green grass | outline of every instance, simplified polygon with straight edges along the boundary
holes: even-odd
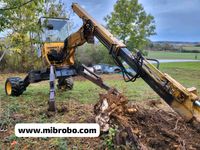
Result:
[[[193,50],[200,51],[200,47],[192,46],[184,46],[183,49],[186,50],[191,50],[192,51]]]
[[[161,68],[160,69],[165,72],[172,76],[172,77],[178,81],[186,87],[190,87],[194,86],[195,87],[200,91],[200,62],[189,62],[187,63],[167,63],[161,64]]]
[[[183,53],[173,52],[157,51],[148,51],[148,56],[146,57],[150,58],[163,59],[195,59],[195,58],[197,55],[197,59],[200,60],[200,53]]]
[[[193,62],[189,63],[164,63],[160,65],[160,70],[167,73],[186,86],[186,87],[195,86],[200,89],[200,77],[199,79],[200,71],[200,63],[196,62]],[[98,93],[100,92],[104,92],[104,90],[99,88],[94,84],[89,81],[75,81],[74,85],[74,89],[70,91],[66,91],[62,92],[61,91],[57,91],[56,96],[56,101],[61,102],[65,100],[76,100],[81,102],[82,103],[95,103],[98,98]],[[123,81],[122,76],[121,79],[116,78],[118,79],[113,78],[105,79],[105,84],[106,82],[109,86],[114,87],[125,93],[125,95],[129,97],[130,100],[144,100],[150,98],[154,98],[154,93],[146,84],[142,79],[137,79],[137,81],[133,83],[129,82],[127,83]],[[1,100],[9,102],[17,100],[23,103],[24,101],[30,103],[30,102],[40,104],[42,100],[47,100],[49,96],[49,83],[47,82],[42,82],[34,84],[31,84],[27,89],[21,96],[17,97],[9,97],[5,95],[4,88],[4,82],[6,77],[4,77],[0,85],[0,90]]]

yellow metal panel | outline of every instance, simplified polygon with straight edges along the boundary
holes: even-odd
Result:
[[[47,56],[51,49],[54,48],[58,49],[58,52],[62,50],[64,46],[64,42],[53,42],[49,43],[47,42],[43,44],[42,51],[42,55],[44,59],[48,66],[53,65],[59,67],[67,66],[75,64],[74,63],[74,50],[70,51],[70,55],[66,60],[65,59],[63,63],[59,64],[57,64],[53,61],[49,61],[48,56]]]

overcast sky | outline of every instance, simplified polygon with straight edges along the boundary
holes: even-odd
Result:
[[[149,38],[153,41],[189,41],[193,42],[196,41],[200,42],[200,0],[138,0],[143,6],[147,13],[151,14],[155,17],[156,27],[156,31],[157,35],[152,36]],[[69,11],[71,6],[72,2],[76,2],[80,4],[84,8],[98,21],[102,24],[106,24],[103,19],[106,15],[110,14],[113,10],[113,6],[117,0],[58,0],[58,1],[64,2]],[[78,28],[82,23],[80,19],[76,15],[72,13],[72,19],[75,24],[74,30]],[[3,36],[3,33],[1,33],[0,36]]]
[[[200,41],[200,0],[139,0],[139,1],[144,7],[144,9],[155,17],[156,27],[156,31],[157,35],[150,37],[151,40],[156,41],[164,41],[162,40],[169,41]],[[113,9],[113,5],[115,4],[116,0],[63,0],[68,7],[68,9],[72,2],[76,2],[78,3],[83,7],[98,21],[103,24],[105,24],[103,18],[110,13]],[[81,23],[79,19],[75,17],[71,18],[74,19],[77,26]]]

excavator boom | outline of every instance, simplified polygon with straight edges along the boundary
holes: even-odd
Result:
[[[86,42],[91,43],[91,38],[95,37],[107,48],[118,66],[121,67],[123,74],[129,81],[135,81],[136,78],[141,77],[159,96],[179,114],[188,122],[194,118],[199,121],[200,119],[200,103],[198,95],[197,97],[197,92],[195,88],[186,88],[171,77],[167,73],[163,73],[159,70],[146,59],[139,51],[135,50],[135,53],[131,53],[122,42],[115,38],[109,31],[96,21],[82,8],[76,3],[72,3],[72,8],[77,15],[83,20],[83,25],[80,30],[68,37],[68,39],[72,39],[77,37],[77,34],[82,38],[76,41],[79,41],[79,43],[68,42],[70,41],[66,39],[65,44],[65,48],[77,48],[75,47],[81,45]],[[136,73],[136,75],[133,75],[127,72],[125,68],[122,63],[122,60],[126,62]],[[75,44],[75,46],[70,46]],[[76,37],[73,37],[74,34]],[[72,41],[74,40],[69,40]]]

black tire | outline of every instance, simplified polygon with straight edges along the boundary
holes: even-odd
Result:
[[[73,88],[73,78],[71,77],[67,78],[59,78],[58,81],[58,86],[57,84],[58,89],[65,90],[72,90]]]
[[[7,78],[7,79],[5,83],[5,91],[8,96],[18,96],[22,94],[26,89],[24,85],[24,83],[23,79],[22,79],[18,77],[14,77],[10,78]]]

